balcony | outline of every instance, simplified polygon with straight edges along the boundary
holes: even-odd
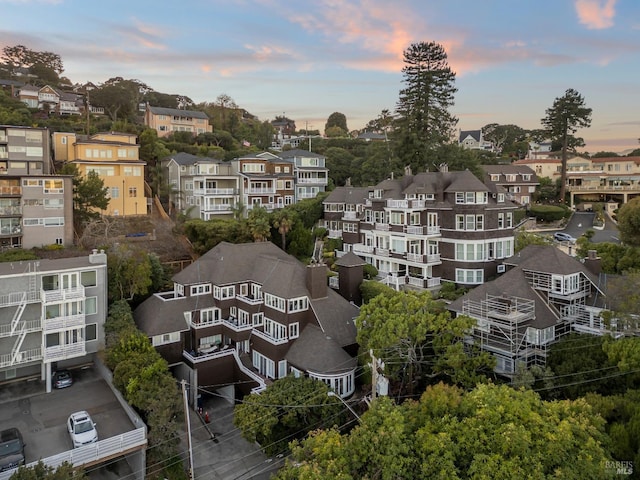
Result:
[[[32,349],[16,352],[15,361],[13,353],[4,354],[0,355],[0,368],[24,364],[36,361],[40,361],[42,358],[42,350],[40,347]]]
[[[255,330],[252,332],[252,336],[256,336],[265,340],[272,344],[276,345],[280,345],[285,344],[288,342],[288,338],[275,338],[266,333],[259,330]]]
[[[295,180],[297,184],[308,184],[323,185],[327,185],[328,183],[327,178],[299,178]]]
[[[328,232],[328,237],[330,238],[337,239],[342,237],[342,230],[337,230],[329,229]]]
[[[389,231],[390,229],[390,227],[388,223],[375,223],[375,229],[379,231]]]
[[[360,244],[354,244],[352,248],[353,249],[353,253],[358,254],[372,254],[374,251],[374,247],[372,246]]]
[[[37,319],[35,320],[31,320],[23,321],[19,322],[13,332],[10,324],[0,325],[0,338],[3,338],[18,335],[24,332],[29,333],[40,331],[42,328],[41,319]]]
[[[21,216],[22,214],[22,210],[21,206],[8,206],[4,207],[0,207],[0,215],[3,216]]]
[[[390,255],[390,250],[386,248],[380,248],[376,247],[375,250],[375,254],[379,256],[385,257],[389,257]]]
[[[86,355],[85,341],[71,344],[46,347],[44,353],[44,362],[60,361],[71,358],[80,357]]]
[[[62,316],[51,318],[47,318],[44,322],[43,328],[44,332],[49,332],[63,330],[72,328],[81,327],[85,325],[85,315],[83,314],[74,315]]]
[[[233,188],[199,188],[194,190],[194,195],[207,196],[232,196],[237,194],[237,190]]]
[[[219,204],[213,204],[215,205],[210,205],[202,207],[202,212],[228,212],[232,211],[232,207],[231,205]]]
[[[254,195],[267,195],[274,194],[277,192],[276,191],[275,187],[265,188],[254,188],[250,187],[246,192],[247,194]]]
[[[238,299],[243,302],[252,305],[258,305],[264,302],[262,297],[254,298],[247,296],[240,295],[236,295],[236,299]]]
[[[301,192],[297,194],[297,198],[302,199],[311,199],[316,197],[317,196],[317,192],[315,193],[311,192]]]
[[[358,218],[358,213],[353,211],[344,211],[342,216],[343,220],[357,220]]]
[[[85,291],[84,286],[74,287],[65,289],[51,290],[41,290],[41,296],[42,302],[46,304],[56,303],[60,303],[69,300],[77,299],[81,299],[85,297]]]

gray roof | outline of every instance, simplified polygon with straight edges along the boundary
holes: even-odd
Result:
[[[468,170],[463,171],[446,172],[442,174],[445,176],[445,183],[447,180],[451,183],[445,188],[445,192],[488,192],[489,190],[486,185]]]
[[[352,370],[357,366],[357,358],[353,358],[342,349],[331,336],[328,335],[315,325],[308,325],[301,333],[299,338],[295,341],[289,349],[285,357],[289,363],[299,369],[306,371],[326,374],[344,372]]]
[[[40,273],[83,268],[91,266],[99,266],[105,264],[94,264],[89,261],[89,255],[82,256],[56,259],[45,259],[22,261],[4,262],[0,263],[0,275],[20,275],[36,271]]]
[[[499,164],[497,165],[482,165],[481,167],[485,173],[490,174],[526,174],[534,176],[535,174],[534,170],[527,165],[519,164]]]
[[[262,285],[262,291],[286,298],[291,298],[303,296],[310,296],[306,286],[306,276],[305,267],[296,259],[286,253],[270,242],[263,242],[236,244],[222,242],[173,277],[174,282],[182,284],[211,283],[217,285],[225,285],[250,280]]]
[[[357,332],[354,320],[359,314],[359,308],[350,303],[329,287],[326,298],[315,299],[311,300],[312,306],[322,330],[334,340],[340,347],[345,347],[356,343],[356,336]]]
[[[306,150],[300,149],[290,149],[292,150],[283,151],[278,153],[278,156],[285,159],[292,158],[302,157],[325,158],[325,156]]]
[[[465,139],[470,136],[471,137],[478,142],[480,142],[480,141],[482,134],[481,130],[468,130],[466,131],[460,131],[459,140],[459,142],[461,142]]]
[[[357,138],[359,139],[370,140],[385,140],[387,137],[383,134],[375,132],[364,132],[359,134]]]
[[[209,295],[199,295],[188,297],[180,297],[173,299],[163,299],[163,294],[154,294],[137,307],[133,313],[134,319],[136,324],[140,330],[150,337],[176,332],[189,331],[189,326],[184,316],[184,312],[197,310],[214,306],[213,296]]]
[[[161,161],[166,162],[170,160],[174,160],[178,165],[185,165],[183,166],[193,165],[197,163],[220,163],[222,161],[208,157],[201,157],[184,152],[179,152],[177,153],[166,157]]]
[[[342,187],[337,187],[332,191],[329,194],[323,202],[324,203],[340,203],[357,205],[360,204],[364,204],[365,200],[369,197],[369,193],[372,189],[368,187],[349,187],[346,186]]]
[[[148,106],[149,110],[154,114],[158,115],[183,116],[187,116],[195,118],[208,119],[209,117],[204,112],[198,111],[187,110],[159,107]]]
[[[365,261],[357,255],[350,251],[335,261],[335,265],[348,267],[355,266],[366,265]]]

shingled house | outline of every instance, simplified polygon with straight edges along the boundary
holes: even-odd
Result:
[[[514,374],[519,363],[524,366],[545,365],[548,347],[563,335],[571,331],[595,334],[609,333],[600,315],[604,307],[604,293],[600,286],[599,278],[584,264],[553,246],[530,245],[503,262],[508,271],[496,279],[479,286],[449,305],[448,309],[454,313],[468,315],[476,320],[472,341],[495,356],[497,363],[495,371],[509,378]]]
[[[190,393],[194,399],[199,386],[217,385],[220,393],[230,398],[264,389],[271,381],[290,374],[307,376],[323,381],[344,398],[354,393],[357,349],[355,319],[358,309],[327,286],[327,270],[324,264],[304,265],[269,242],[234,244],[222,242],[173,277],[174,291],[155,294],[140,305],[134,312],[135,321],[140,329],[147,334],[158,351],[171,365],[176,376],[186,379],[193,388]]]

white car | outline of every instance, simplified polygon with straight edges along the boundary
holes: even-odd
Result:
[[[570,235],[566,233],[562,232],[558,232],[554,233],[554,238],[556,241],[563,242],[576,243],[576,239]]]
[[[80,411],[70,415],[67,422],[67,426],[74,448],[93,443],[98,442],[98,436],[95,423],[92,420],[89,414],[85,411]]]

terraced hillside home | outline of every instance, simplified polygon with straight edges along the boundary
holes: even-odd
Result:
[[[438,289],[442,280],[468,286],[480,285],[497,274],[500,261],[512,255],[514,246],[513,213],[517,206],[507,199],[503,189],[492,184],[486,185],[468,171],[453,172],[442,166],[440,172],[424,172],[413,175],[408,166],[403,177],[397,179],[392,177],[372,187],[363,188],[347,186],[335,188],[324,201],[324,224],[331,238],[342,238],[344,248],[336,253],[338,257],[352,251],[377,269],[382,280],[397,288]]]
[[[327,267],[322,264],[304,265],[269,242],[234,244],[222,242],[173,277],[174,291],[158,293],[143,302],[133,313],[136,323],[171,366],[175,375],[186,379],[191,387],[192,402],[200,386],[206,386],[229,398],[262,390],[272,381],[290,374],[308,376],[324,382],[343,398],[354,393],[357,352],[355,318],[358,314],[357,308],[327,286]]]
[[[167,179],[171,191],[170,196],[177,211],[188,215],[192,218],[200,218],[204,220],[233,216],[233,208],[240,204],[241,194],[241,179],[236,173],[231,163],[205,157],[200,157],[184,152],[180,152],[165,158],[161,161],[162,167],[168,172]]]
[[[89,256],[60,259],[0,263],[0,383],[32,377],[36,377],[46,381],[47,392],[51,391],[51,375],[54,370],[80,365],[92,361],[92,356],[104,347],[104,336],[103,327],[107,310],[107,257],[105,252],[94,250]]]
[[[51,174],[49,131],[43,128],[1,125],[0,130],[0,249],[15,248],[31,248],[54,244],[69,246],[73,244],[73,190],[71,177]]]
[[[582,263],[554,246],[530,245],[503,262],[506,272],[495,279],[475,288],[449,305],[448,310],[457,315],[468,315],[476,320],[472,341],[495,356],[497,363],[494,371],[509,378],[516,373],[518,366],[545,365],[548,347],[565,334],[571,331],[601,335],[609,333],[619,335],[606,325],[600,314],[606,306],[604,293],[597,270],[597,263],[593,257]]]
[[[315,198],[320,193],[325,191],[328,184],[328,170],[326,167],[326,157],[309,151],[298,149],[284,151],[279,153],[278,156],[293,163],[295,176],[295,202],[309,198]]]
[[[151,200],[150,188],[145,184],[144,177],[146,162],[139,159],[139,147],[136,135],[127,133],[111,132],[100,132],[89,137],[65,132],[54,132],[52,136],[53,140],[54,159],[58,162],[67,162],[75,164],[83,177],[93,170],[99,175],[108,189],[110,200],[107,209],[100,212],[105,215],[120,216],[145,215],[149,212]]]
[[[485,173],[485,183],[491,183],[504,188],[508,199],[520,205],[527,205],[532,203],[536,188],[540,184],[534,171],[526,165],[512,164],[508,165],[483,165],[482,168]]]
[[[213,132],[213,127],[209,123],[209,118],[206,113],[198,111],[159,107],[154,107],[147,104],[145,110],[144,121],[144,125],[157,131],[159,137],[166,137],[175,132],[187,132],[191,133],[195,136],[201,133]]]

